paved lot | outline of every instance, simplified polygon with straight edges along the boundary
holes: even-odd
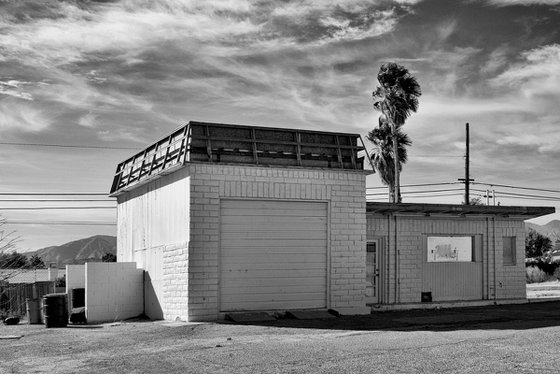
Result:
[[[225,323],[190,324],[182,323],[133,321],[95,326],[48,329],[41,325],[0,326],[0,337],[24,335],[17,339],[0,339],[0,372],[5,373],[471,373],[560,373],[560,301],[522,305],[440,310],[378,313],[363,317],[343,317],[332,320],[282,320],[271,323],[238,325]]]

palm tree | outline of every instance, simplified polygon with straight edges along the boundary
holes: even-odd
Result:
[[[389,123],[380,121],[379,126],[375,128],[368,133],[367,138],[374,146],[371,157],[374,168],[378,172],[383,183],[389,187],[389,202],[401,201],[399,195],[396,199],[394,186],[395,182],[394,171],[395,173],[393,150],[393,133]],[[399,170],[402,170],[402,165],[406,163],[408,157],[406,147],[413,144],[407,134],[398,128],[396,135],[399,164]]]
[[[416,112],[418,108],[418,99],[421,95],[421,90],[416,78],[413,77],[406,68],[395,63],[384,63],[380,68],[377,78],[380,84],[373,93],[374,108],[381,112],[380,124],[387,122],[390,127],[392,134],[393,149],[398,149],[398,132],[412,112]],[[394,172],[394,198],[393,202],[400,202],[400,167],[402,163],[400,160],[400,152],[397,152],[397,162],[393,162]]]

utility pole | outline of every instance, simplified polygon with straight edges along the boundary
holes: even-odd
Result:
[[[470,144],[469,127],[469,123],[466,123],[466,142],[465,165],[465,178],[460,178],[457,180],[465,182],[465,200],[464,204],[469,206],[470,202],[470,194],[469,187],[471,181],[474,181],[474,179],[470,179],[470,172],[469,168],[470,160]]]

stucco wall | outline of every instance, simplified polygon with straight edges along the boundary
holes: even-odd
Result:
[[[137,316],[143,313],[143,269],[136,269],[136,264],[131,262],[126,263],[121,262],[117,263],[89,263],[85,264],[86,312],[87,323],[105,322],[125,319]]]
[[[68,310],[70,314],[72,307],[72,289],[79,288],[85,288],[85,265],[66,265],[66,289],[65,291],[68,296]]]

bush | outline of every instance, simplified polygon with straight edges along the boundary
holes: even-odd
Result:
[[[536,267],[538,268],[547,274],[547,275],[552,276],[555,272],[560,266],[560,262],[549,262],[544,260],[540,258],[528,258],[525,260],[525,264],[527,268],[532,267]]]
[[[555,270],[554,275],[554,277],[559,280],[560,280],[560,267],[559,267]]]
[[[526,279],[527,283],[538,283],[547,281],[550,277],[549,275],[539,268],[534,266],[531,266],[526,268]]]

